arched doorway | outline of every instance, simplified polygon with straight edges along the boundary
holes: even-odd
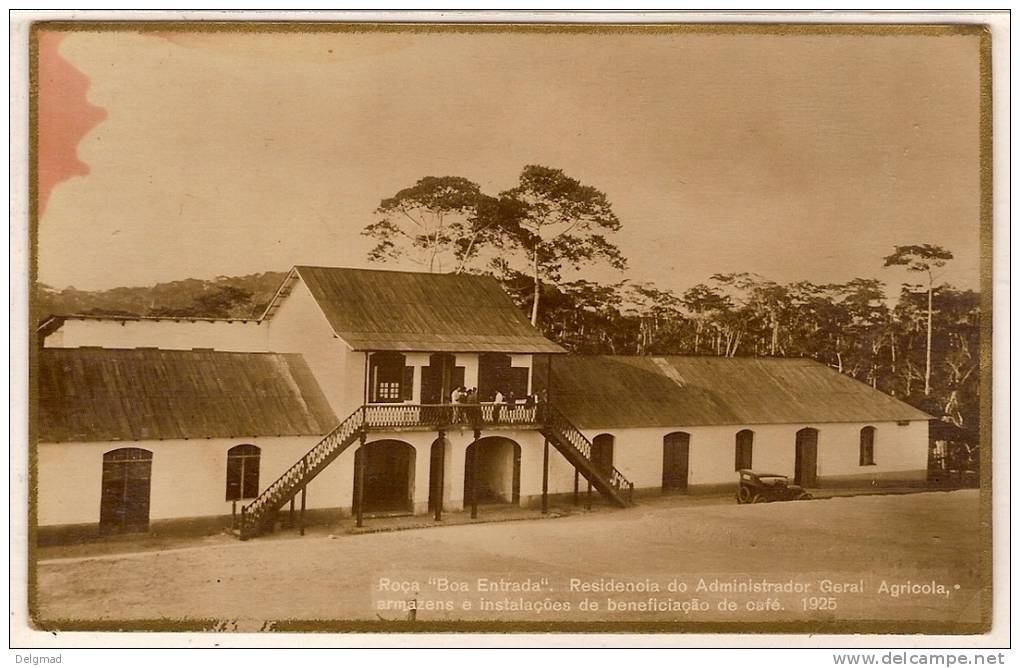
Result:
[[[817,452],[818,430],[810,427],[799,430],[796,435],[795,452],[795,471],[794,482],[805,487],[815,487],[817,483]]]
[[[753,469],[753,449],[754,431],[745,429],[737,432],[735,439],[735,459],[734,470]]]
[[[512,440],[504,437],[483,437],[466,448],[465,458],[464,501],[466,505],[471,505],[473,491],[477,495],[473,498],[478,504],[520,503],[520,480],[521,446]]]
[[[100,532],[105,534],[118,533],[143,532],[148,530],[150,499],[152,452],[137,448],[124,448],[107,452],[103,456],[102,487],[100,517]]]
[[[614,445],[615,439],[613,435],[605,433],[597,435],[592,439],[591,460],[597,470],[605,476],[610,476],[613,469],[614,453]]]
[[[395,440],[382,440],[369,443],[355,451],[355,471],[359,465],[364,465],[364,480],[363,511],[369,513],[394,512],[413,512],[413,496],[415,469],[415,449],[410,444]],[[354,478],[354,499],[358,494],[358,476]]]
[[[666,435],[663,439],[663,464],[662,485],[663,491],[687,491],[689,474],[689,456],[690,434],[683,432],[675,432]]]

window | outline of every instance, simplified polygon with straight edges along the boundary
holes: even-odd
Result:
[[[370,369],[370,401],[378,403],[401,402],[412,398],[413,375],[414,367],[405,367],[405,356],[398,353],[376,353],[371,356]]]
[[[259,487],[260,449],[254,445],[242,444],[228,450],[227,461],[226,500],[231,501],[258,497]]]
[[[754,434],[752,430],[740,430],[736,435],[735,450],[735,470],[748,469],[753,468],[752,464],[753,458],[753,442]]]
[[[875,459],[874,446],[876,429],[870,425],[861,429],[860,434],[860,460],[859,462],[861,466],[875,465]]]

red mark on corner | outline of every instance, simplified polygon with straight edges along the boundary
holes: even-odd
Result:
[[[107,110],[88,103],[86,95],[91,80],[60,55],[57,48],[66,35],[56,32],[39,31],[38,74],[39,78],[38,103],[38,211],[41,218],[51,193],[56,185],[75,176],[83,176],[89,173],[88,165],[78,159],[77,144],[92,128],[106,118]]]

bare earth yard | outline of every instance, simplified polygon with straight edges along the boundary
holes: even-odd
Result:
[[[224,628],[257,628],[261,620],[405,620],[413,607],[419,620],[767,622],[858,620],[907,620],[932,623],[979,622],[980,606],[978,492],[967,490],[753,505],[654,502],[623,511],[604,511],[541,521],[509,522],[333,537],[288,535],[245,542],[223,540],[190,548],[67,559],[47,550],[37,569],[38,620],[134,620],[223,619]]]

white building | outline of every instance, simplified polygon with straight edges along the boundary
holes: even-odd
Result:
[[[258,321],[183,318],[55,317],[43,324],[34,381],[38,387],[36,448],[37,524],[41,541],[65,540],[109,532],[239,525],[244,538],[261,533],[289,506],[326,520],[336,516],[457,511],[492,503],[538,505],[550,495],[569,494],[589,482],[609,501],[623,507],[642,494],[735,488],[737,467],[789,474],[806,486],[918,483],[926,479],[928,415],[820,364],[798,359],[572,357],[533,328],[493,278],[296,266]],[[477,387],[480,404],[451,405],[451,391],[458,386]],[[521,399],[513,404],[491,404],[496,392]]]

